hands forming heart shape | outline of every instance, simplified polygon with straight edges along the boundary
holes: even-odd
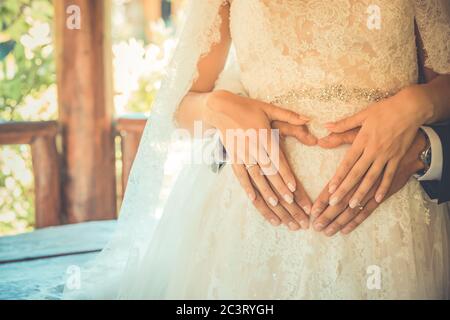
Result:
[[[313,218],[313,228],[331,237],[340,231],[344,234],[348,234],[364,221],[383,201],[403,187],[412,175],[423,168],[423,164],[419,159],[419,155],[426,146],[427,141],[420,128],[431,116],[429,110],[423,107],[423,102],[415,91],[405,90],[389,98],[369,105],[366,109],[354,115],[334,123],[324,124],[331,134],[319,140],[310,134],[307,126],[309,119],[292,112],[267,103],[235,95],[225,91],[213,95],[208,102],[211,122],[220,132],[223,145],[231,157],[234,172],[240,183],[259,212],[274,226],[285,224],[290,230],[308,229]],[[233,140],[226,133],[230,130],[267,130],[278,129],[281,136],[295,137],[299,142],[309,146],[317,145],[323,148],[334,148],[344,144],[351,145],[333,177],[324,188],[317,199],[312,203],[301,183],[292,172],[282,150],[274,152],[277,142],[270,133],[265,139],[236,146]],[[268,175],[268,169],[272,169],[277,160],[277,172]]]

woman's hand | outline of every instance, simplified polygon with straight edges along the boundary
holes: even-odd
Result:
[[[331,133],[339,133],[360,127],[358,135],[340,165],[335,175],[329,182],[330,205],[335,205],[342,201],[351,190],[356,186],[358,182],[362,181],[350,198],[349,207],[354,208],[358,207],[377,180],[382,175],[381,182],[375,193],[375,201],[381,204],[389,189],[400,162],[410,147],[419,127],[431,118],[433,111],[430,104],[426,102],[418,86],[414,86],[401,91],[397,95],[372,105],[355,115],[340,121],[326,125]],[[319,146],[325,142],[319,140]]]
[[[295,230],[301,227],[307,227],[308,218],[304,211],[309,211],[312,203],[306,195],[297,200],[303,209],[300,209],[294,201],[294,193],[304,188],[299,187],[296,179],[279,145],[278,137],[271,127],[273,121],[284,122],[294,126],[301,126],[307,123],[308,119],[290,111],[256,100],[236,95],[226,91],[217,91],[208,95],[204,112],[204,120],[219,130],[222,142],[233,163],[233,169],[243,187],[252,201],[257,201],[259,193],[271,207],[274,215],[264,214],[272,224],[277,225],[281,222],[285,224],[291,229]]]

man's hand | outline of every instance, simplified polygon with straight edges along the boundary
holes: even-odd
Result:
[[[370,190],[358,207],[352,208],[348,207],[349,199],[359,184],[354,187],[344,200],[334,206],[329,206],[330,196],[328,184],[323,190],[318,198],[315,202],[312,209],[312,216],[318,218],[314,221],[313,226],[316,231],[323,231],[328,236],[332,236],[340,231],[344,234],[348,234],[363,222],[380,204],[374,198],[377,189],[382,181],[379,177],[375,184]],[[426,143],[426,139],[423,132],[419,130],[410,149],[401,160],[397,171],[394,176],[393,182],[384,200],[383,201],[400,190],[416,172],[423,169],[423,163],[419,159],[419,154],[425,147]],[[326,138],[319,141],[319,145],[324,148],[334,148],[340,145],[345,144],[352,143],[358,133],[357,129],[339,134],[334,133]]]
[[[375,199],[380,203],[387,194],[401,160],[409,150],[417,132],[421,125],[427,122],[432,113],[432,104],[427,104],[420,100],[421,90],[419,86],[412,86],[401,91],[393,96],[372,104],[354,115],[333,123],[326,124],[327,129],[334,133],[342,133],[351,129],[360,128],[359,132],[329,183],[329,190],[332,194],[329,204],[334,205],[342,201],[351,190],[358,184],[357,190],[351,192],[352,196],[348,202],[351,208],[357,208],[381,176],[382,180],[376,191]]]

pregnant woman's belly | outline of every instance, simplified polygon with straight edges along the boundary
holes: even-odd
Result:
[[[274,97],[265,97],[266,101],[305,116],[312,120],[308,123],[308,128],[311,134],[318,138],[322,138],[329,134],[324,125],[325,123],[339,120],[352,115],[367,107],[370,103],[390,95],[376,90],[356,88],[351,89],[341,86],[331,86],[323,88],[298,90]],[[294,137],[287,137],[282,144],[290,164],[294,172],[304,185],[311,197],[315,199],[334,174],[350,145],[343,145],[333,149],[324,149],[317,146],[305,146]]]
[[[430,216],[419,183],[413,179],[399,192],[384,202],[365,222],[348,236],[338,234],[330,238],[311,229],[293,232],[284,226],[274,227],[264,220],[247,197],[232,171],[229,164],[219,173],[215,185],[204,195],[208,200],[202,210],[202,218],[192,270],[194,280],[189,287],[194,296],[201,296],[207,291],[209,297],[216,298],[373,298],[388,297],[392,298],[425,297],[424,288],[433,276],[432,253],[425,249],[432,247],[434,243],[442,250],[441,238],[442,232],[435,232],[442,224],[442,216]],[[331,178],[349,146],[326,150],[317,147],[307,147],[292,137],[283,142],[283,147],[292,168],[313,201]],[[349,103],[336,100],[330,100],[293,97],[288,99],[278,99],[277,105],[298,112],[311,118],[310,131],[319,138],[328,135],[323,123],[351,115],[367,106],[367,101]],[[371,266],[378,266],[383,272],[383,287],[379,290],[369,290],[366,285],[367,273]],[[270,102],[270,98],[263,100]]]

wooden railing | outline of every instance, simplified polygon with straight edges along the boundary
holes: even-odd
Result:
[[[126,188],[129,175],[132,165],[136,155],[139,144],[146,122],[146,118],[124,118],[126,117],[117,119],[115,127],[116,132],[121,138],[122,164],[122,187],[123,193]]]
[[[60,161],[56,146],[56,137],[59,131],[57,122],[53,121],[48,122],[38,122],[0,123],[0,145],[25,144],[30,145],[31,149],[35,188],[35,224],[37,228],[61,224],[61,204],[60,165]]]
[[[63,224],[65,221],[63,204],[64,202],[64,196],[62,190],[63,175],[62,174],[63,167],[61,161],[61,151],[58,152],[57,141],[61,131],[58,122],[54,121],[45,121],[43,122],[12,122],[0,123],[0,145],[6,145],[25,144],[30,145],[32,160],[35,189],[35,227],[38,228]],[[115,124],[115,134],[121,138],[122,164],[122,190],[125,190],[128,178],[137,150],[146,121],[145,117],[133,118],[118,118]]]

